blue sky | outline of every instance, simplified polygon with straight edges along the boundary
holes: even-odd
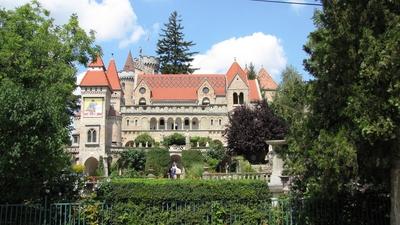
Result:
[[[258,69],[262,66],[272,74],[275,80],[280,81],[280,73],[287,64],[291,64],[300,71],[305,79],[312,78],[303,68],[302,62],[307,56],[302,49],[309,33],[314,30],[312,18],[316,6],[296,6],[285,4],[276,4],[257,2],[249,0],[95,0],[40,0],[43,6],[50,10],[57,23],[64,23],[71,13],[77,13],[82,26],[87,30],[94,29],[97,33],[97,43],[103,48],[104,54],[103,58],[106,63],[111,57],[111,53],[114,53],[118,69],[122,69],[129,49],[135,57],[139,54],[139,48],[142,48],[145,55],[155,55],[156,46],[160,30],[168,20],[170,13],[175,10],[182,16],[184,28],[185,38],[196,43],[192,50],[199,52],[194,61],[195,66],[202,69],[197,72],[212,73],[224,73],[236,57],[241,66],[253,61]],[[29,0],[21,0],[17,2],[11,0],[0,0],[0,5],[7,8],[12,8]]]

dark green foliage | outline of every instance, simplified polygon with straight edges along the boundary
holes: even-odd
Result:
[[[121,169],[132,169],[136,171],[143,171],[145,167],[146,160],[146,156],[145,152],[141,149],[129,149],[126,151],[121,152],[120,158],[117,162],[118,168]]]
[[[247,75],[249,80],[255,80],[257,75],[254,64],[251,62],[250,63]]]
[[[77,108],[76,103],[77,97],[72,94],[76,86],[76,67],[79,63],[85,65],[98,52],[98,48],[93,47],[94,35],[89,36],[79,27],[76,15],[71,16],[67,24],[60,26],[55,26],[52,19],[48,18],[49,12],[41,8],[37,4],[33,3],[11,10],[0,9],[0,144],[0,197],[0,201],[13,203],[38,199],[45,193],[45,189],[51,189],[51,193],[54,193],[51,185],[69,170],[70,159],[64,152],[64,147],[69,141],[69,134],[68,127],[71,121],[72,112]]]
[[[281,118],[275,115],[273,111],[269,107],[265,100],[257,103],[253,108],[245,105],[235,108],[229,118],[229,123],[224,135],[228,141],[228,151],[232,154],[245,155],[246,157],[252,154],[263,153],[267,153],[267,147],[266,140],[283,139],[288,128]]]
[[[139,135],[138,135],[134,141],[136,143],[136,147],[137,145],[138,147],[140,142],[144,148],[146,146],[146,142],[148,143],[148,147],[154,147],[155,143],[155,140],[147,133],[143,133]]]
[[[201,152],[197,150],[184,150],[186,151],[182,151],[182,160],[183,166],[187,169],[189,169],[192,165],[197,164],[203,164],[204,160],[204,158]]]
[[[305,63],[305,68],[316,78],[305,85],[293,78],[286,91],[292,94],[284,99],[293,109],[295,113],[290,113],[281,107],[279,110],[292,127],[288,137],[289,149],[283,154],[288,156],[289,170],[294,177],[293,189],[299,193],[322,196],[332,198],[342,193],[351,193],[359,190],[368,191],[389,192],[390,165],[400,165],[399,155],[400,119],[399,101],[400,85],[400,26],[400,1],[348,1],[340,0],[338,1],[323,1],[323,9],[315,13],[314,19],[317,29],[309,35],[309,41],[304,47],[309,56]],[[296,88],[295,83],[302,84]],[[391,190],[399,190],[398,187]]]
[[[168,149],[155,148],[153,149],[149,149],[146,153],[146,158],[145,171],[148,173],[152,173],[152,174],[157,176],[162,177],[166,176],[171,160]]]
[[[238,202],[249,201],[268,200],[271,196],[267,185],[264,181],[248,180],[237,180],[233,181],[219,180],[192,180],[188,179],[182,180],[156,179],[114,179],[109,183],[103,184],[98,194],[98,198],[112,204],[120,202],[147,203],[160,203],[174,201],[195,201],[199,202],[214,201],[229,201],[233,200]]]
[[[181,201],[177,202],[167,202],[156,204],[137,203],[127,202],[123,202],[113,205],[113,216],[108,220],[110,224],[122,225],[129,224],[137,224],[146,225],[161,224],[170,225],[181,224],[212,225],[235,224],[247,225],[262,224],[266,224],[270,217],[269,212],[270,203],[267,199],[266,201],[257,201],[239,202],[235,201],[223,202],[216,201],[188,202]],[[282,218],[278,224],[285,224],[289,222],[289,219]]]
[[[190,52],[189,48],[195,45],[192,41],[184,41],[184,35],[182,31],[184,27],[181,24],[182,20],[176,11],[175,11],[170,14],[169,21],[161,31],[160,38],[157,44],[157,53],[159,57],[161,69],[161,74],[188,74],[192,73],[196,69],[191,68],[191,64],[190,64],[193,60],[193,55],[198,52]]]
[[[179,133],[174,133],[174,134],[164,137],[163,141],[163,145],[167,147],[171,146],[172,145],[185,145],[185,136]]]

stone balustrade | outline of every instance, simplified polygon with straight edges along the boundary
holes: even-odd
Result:
[[[72,147],[67,147],[66,150],[68,153],[73,154],[79,154],[79,147],[75,147],[71,146]]]
[[[212,173],[204,172],[202,178],[202,179],[213,180],[260,180],[264,181],[269,182],[269,180],[271,173],[257,173],[253,172],[247,173]]]
[[[223,115],[227,115],[228,110],[226,105],[209,105],[205,106],[201,105],[174,106],[168,105],[136,105],[132,106],[121,106],[121,113],[130,114],[128,113],[135,114],[139,114],[141,115],[146,114],[150,114],[155,115],[159,113],[162,114],[183,114],[187,115],[194,114],[199,114],[216,115],[214,114]]]

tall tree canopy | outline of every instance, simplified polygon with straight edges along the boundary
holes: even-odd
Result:
[[[333,196],[336,193],[357,190],[389,191],[389,168],[392,172],[392,224],[400,224],[400,163],[400,97],[400,2],[371,0],[367,1],[353,0],[341,0],[335,1],[323,0],[323,10],[316,12],[314,19],[317,29],[311,33],[305,49],[309,56],[305,63],[305,68],[316,78],[310,82],[308,113],[303,122],[304,129],[298,132],[289,147],[289,159],[299,167],[292,171],[295,176],[295,188],[303,192],[311,192]]]
[[[176,11],[171,13],[169,18],[169,22],[165,24],[157,44],[157,52],[160,62],[160,70],[162,74],[189,74],[195,71],[190,63],[193,61],[193,55],[198,52],[191,52],[189,48],[195,45],[192,41],[185,41],[183,32],[182,20]]]
[[[64,146],[69,140],[69,127],[72,113],[76,106],[77,97],[72,94],[76,86],[76,63],[86,64],[90,58],[98,52],[98,47],[93,47],[94,35],[89,36],[79,27],[77,18],[74,14],[66,25],[58,26],[54,25],[53,19],[49,18],[49,12],[41,8],[37,3],[22,6],[14,10],[0,10],[0,150],[0,195],[3,202],[17,202],[27,200],[35,200],[45,193],[45,188],[50,190],[50,194],[54,191],[52,185],[70,166],[69,158],[64,152]]]
[[[235,108],[229,117],[229,123],[225,131],[225,136],[228,142],[228,151],[233,154],[243,155],[250,161],[255,161],[250,157],[253,155],[257,156],[258,155],[267,153],[267,147],[266,140],[283,139],[287,128],[285,123],[278,117],[272,111],[265,100],[263,100],[252,106],[243,105]]]

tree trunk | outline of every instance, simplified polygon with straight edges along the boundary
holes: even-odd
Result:
[[[400,146],[398,145],[399,146],[394,146],[394,149],[392,157],[391,179],[391,216],[390,214],[391,221],[391,225],[400,225]]]

